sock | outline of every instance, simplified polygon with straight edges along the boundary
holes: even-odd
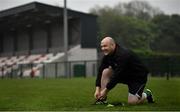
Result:
[[[144,92],[142,94],[147,100],[147,94]]]

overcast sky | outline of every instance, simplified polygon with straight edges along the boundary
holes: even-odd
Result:
[[[128,2],[133,0],[67,0],[67,7],[72,9],[75,10],[83,12],[89,12],[89,9],[97,5],[102,6],[107,5],[111,7],[112,7],[118,3],[121,2]],[[153,7],[157,7],[163,11],[167,14],[180,14],[180,0],[146,0],[144,1],[148,1]],[[54,5],[63,6],[63,1],[65,0],[0,0],[0,10],[4,10],[9,8],[24,4],[34,1],[36,1],[48,4]]]

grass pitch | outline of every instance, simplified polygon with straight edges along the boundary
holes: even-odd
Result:
[[[108,99],[109,103],[121,103],[119,102],[126,104],[123,106],[107,107],[104,105],[92,105],[94,101],[93,97],[95,86],[95,78],[74,78],[70,79],[0,79],[0,111],[19,111],[23,110],[28,111],[64,111],[68,110],[75,111],[95,111],[93,110],[100,111],[120,111],[118,110],[127,111],[141,110],[154,111],[166,110],[169,111],[176,110],[180,110],[180,78],[171,78],[169,81],[164,78],[149,78],[149,82],[148,82],[146,87],[152,89],[156,102],[157,103],[151,104],[145,103],[140,105],[132,106],[127,104],[127,98],[128,90],[126,85],[118,84],[109,94]]]

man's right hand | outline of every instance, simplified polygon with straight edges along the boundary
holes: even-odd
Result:
[[[100,87],[96,87],[96,90],[94,94],[95,99],[98,100],[101,94],[100,89]]]

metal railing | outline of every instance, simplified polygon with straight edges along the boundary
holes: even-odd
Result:
[[[89,77],[96,76],[97,74],[98,66],[100,61],[94,60],[90,60],[92,61],[78,61],[62,62],[44,63],[36,64],[30,63],[32,64],[21,64],[17,65],[17,67],[9,69],[9,72],[4,72],[5,69],[4,68],[3,71],[1,67],[1,72],[0,77],[2,78],[6,78],[31,77],[50,78],[63,78],[82,77]],[[180,76],[180,59],[170,58],[163,58],[165,59],[157,58],[148,58],[146,59],[142,59],[142,60],[148,68],[150,72],[151,76],[166,76],[167,78],[175,76]],[[68,75],[65,75],[65,66],[67,66],[67,70]]]
[[[44,63],[40,63],[36,64],[32,63],[28,64],[21,64],[17,65],[16,69],[15,69],[12,67],[9,71],[5,72],[4,70],[1,70],[1,73],[0,77],[3,78],[7,78],[5,77],[11,78],[15,78],[22,77],[20,78],[27,77],[33,77],[50,78],[62,78],[81,77],[87,77],[96,76],[97,72],[97,60],[92,60],[90,61],[78,61],[62,62]],[[67,70],[69,71],[66,71],[65,70],[65,66],[67,66]],[[64,75],[66,74],[66,72],[68,73],[68,75]]]

